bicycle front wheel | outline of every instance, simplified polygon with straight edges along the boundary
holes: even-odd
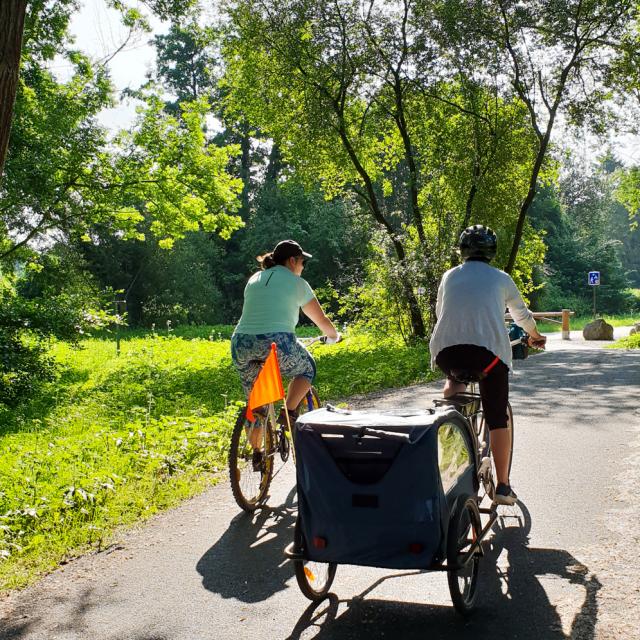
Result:
[[[317,392],[312,386],[298,406],[297,412],[300,414],[308,412],[320,408],[320,401]]]
[[[270,418],[259,418],[253,423],[246,418],[246,411],[244,407],[239,414],[234,427],[228,459],[231,485],[233,496],[239,506],[247,512],[253,512],[266,498],[273,474],[274,456],[274,433]],[[263,454],[257,458],[253,455],[257,448]]]

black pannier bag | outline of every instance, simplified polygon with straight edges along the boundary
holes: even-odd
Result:
[[[519,343],[515,345],[512,345],[512,359],[525,359],[528,355],[528,345],[523,343]],[[509,328],[509,340],[511,341],[519,339],[526,335],[525,331],[521,327],[514,323],[510,323]]]
[[[457,496],[477,493],[476,463],[472,437],[459,413],[450,407],[428,411],[424,410],[381,413],[342,410],[329,407],[304,414],[296,421],[296,462],[299,522],[305,541],[305,556],[311,560],[400,569],[425,569],[444,558],[449,515]]]

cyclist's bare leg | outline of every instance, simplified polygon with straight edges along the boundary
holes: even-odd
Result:
[[[264,428],[261,424],[260,426],[251,426],[246,429],[248,439],[253,449],[263,450],[263,432]]]
[[[444,385],[443,394],[444,398],[448,398],[458,394],[466,392],[466,384],[452,380],[447,378]]]
[[[306,377],[297,377],[292,379],[289,385],[286,400],[286,406],[289,411],[295,411],[311,387],[311,384]]]
[[[268,404],[254,409],[255,421],[244,428],[248,439],[253,449],[262,450],[264,441],[264,421],[268,412]]]
[[[505,484],[509,485],[509,469],[511,446],[511,430],[505,427],[490,429],[490,442],[496,470],[498,484]]]

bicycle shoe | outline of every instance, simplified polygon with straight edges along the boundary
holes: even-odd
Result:
[[[499,483],[497,487],[494,499],[494,503],[500,505],[505,505],[510,506],[515,504],[518,499],[516,494],[509,485],[503,483]]]
[[[254,449],[252,455],[252,466],[254,472],[261,472],[263,464],[263,452],[260,450]]]

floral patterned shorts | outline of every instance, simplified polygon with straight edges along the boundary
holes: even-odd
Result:
[[[304,377],[312,384],[316,374],[316,365],[314,359],[304,346],[297,341],[295,334],[282,332],[254,335],[248,334],[233,334],[231,341],[231,353],[233,363],[239,373],[244,391],[248,395],[259,372],[270,351],[272,342],[276,344],[279,364],[282,375],[289,378]]]

